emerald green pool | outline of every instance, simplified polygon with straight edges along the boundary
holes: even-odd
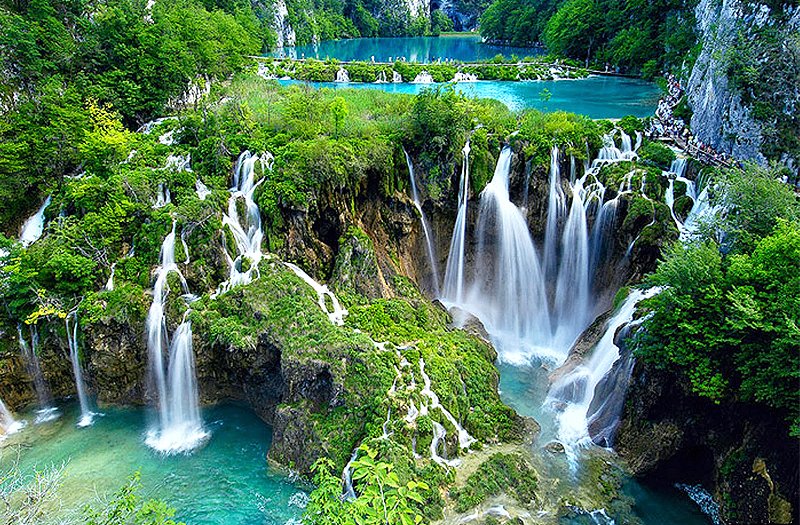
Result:
[[[30,473],[34,469],[65,464],[64,485],[61,491],[64,509],[77,509],[117,490],[136,470],[140,471],[144,497],[164,499],[177,510],[177,518],[192,525],[282,525],[299,519],[305,503],[307,487],[291,482],[286,474],[267,467],[266,455],[271,441],[271,429],[246,407],[227,404],[202,410],[211,437],[204,447],[189,455],[161,457],[143,443],[147,412],[141,409],[109,409],[88,428],[76,428],[77,408],[72,406],[65,407],[59,420],[29,427],[3,442],[0,466],[4,472],[19,449],[21,470]]]

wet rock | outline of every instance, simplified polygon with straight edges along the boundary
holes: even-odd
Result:
[[[798,522],[798,507],[794,504],[789,511],[783,501],[791,501],[786,495],[799,493],[796,467],[800,462],[800,452],[796,438],[789,437],[788,426],[781,416],[757,406],[729,402],[718,405],[691,394],[682,382],[668,372],[643,363],[634,365],[628,397],[618,432],[615,447],[634,475],[663,482],[701,484],[713,494],[720,505],[723,520],[728,523],[771,523],[770,511],[778,519],[784,519],[788,512]]]
[[[97,393],[98,399],[101,403],[128,404],[141,404],[145,399],[146,351],[143,325],[124,323],[113,320],[91,324],[84,331],[86,354],[88,358],[87,377],[91,390]]]
[[[272,445],[268,453],[268,459],[280,465],[287,466],[303,475],[309,475],[314,461],[324,455],[325,451],[322,445],[322,441],[316,433],[313,422],[310,417],[310,412],[301,408],[282,405],[276,410],[273,422],[273,434]]]
[[[561,454],[565,453],[565,447],[561,442],[557,441],[552,441],[548,443],[544,447],[547,452],[553,454]]]

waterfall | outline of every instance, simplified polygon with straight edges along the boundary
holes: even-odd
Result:
[[[415,77],[412,83],[417,84],[430,84],[435,82],[431,74],[426,71],[422,71]]]
[[[394,71],[392,71],[393,79],[392,77],[392,82],[395,83],[401,83],[403,82],[403,78],[402,77],[398,72]]]
[[[65,326],[71,360],[81,412],[81,416],[77,424],[78,427],[84,427],[92,425],[95,414],[91,411],[89,399],[86,390],[80,360],[78,340],[78,328],[79,324],[77,315],[77,311],[72,311],[65,319]],[[72,319],[72,328],[70,325],[70,319]]]
[[[452,414],[441,404],[437,394],[431,389],[432,383],[425,371],[425,362],[421,357],[419,363],[420,372],[424,385],[421,395],[429,398],[431,402],[429,406],[425,406],[428,410],[439,409],[444,416],[456,430],[458,434],[459,448],[464,449],[469,448],[470,445],[476,441],[458,422]]]
[[[156,201],[153,205],[154,210],[155,209],[161,208],[172,202],[171,201],[171,197],[169,189],[165,187],[164,183],[159,183]]]
[[[37,411],[36,423],[42,423],[58,418],[59,414],[56,408],[52,406],[52,395],[49,387],[43,376],[37,350],[38,350],[39,336],[35,325],[31,325],[30,329],[31,337],[31,342],[29,346],[23,335],[21,326],[18,325],[19,344],[23,360],[26,366],[28,372],[33,381],[39,408]]]
[[[566,213],[566,206],[564,193],[561,184],[561,178],[559,160],[559,148],[555,145],[551,151],[551,162],[549,176],[548,209],[546,223],[545,239],[542,268],[545,276],[549,281],[555,277],[557,262],[558,223]]]
[[[457,467],[461,465],[461,461],[458,459],[449,460],[441,456],[438,452],[439,446],[446,436],[446,430],[441,424],[435,421],[432,421],[433,435],[430,446],[430,450],[431,460],[442,466],[449,467]]]
[[[380,71],[376,79],[375,83],[380,84],[387,83],[387,77],[385,71]]]
[[[479,80],[477,75],[469,73],[456,72],[451,82],[476,82]]]
[[[511,149],[506,146],[500,153],[493,178],[481,194],[478,221],[476,227],[478,242],[474,275],[476,280],[466,300],[459,301],[458,297],[448,296],[445,302],[451,305],[460,306],[479,317],[493,338],[503,359],[513,362],[524,362],[535,352],[530,343],[537,344],[549,340],[551,335],[544,275],[540,268],[539,258],[528,230],[526,220],[521,211],[509,198],[509,185]],[[490,249],[487,241],[493,241]]]
[[[188,452],[195,448],[208,437],[208,433],[204,430],[199,408],[199,398],[195,370],[195,363],[192,340],[192,330],[187,311],[184,320],[175,331],[169,352],[170,360],[167,378],[166,407],[166,419],[162,421],[160,432],[149,434],[147,442],[154,449],[167,453]]]
[[[191,298],[186,282],[175,261],[174,249],[176,225],[173,221],[172,231],[166,236],[161,248],[160,265],[156,272],[156,280],[153,291],[153,300],[147,317],[146,326],[150,376],[157,395],[158,427],[150,429],[145,442],[153,448],[166,454],[187,453],[197,447],[207,438],[208,434],[203,428],[199,413],[199,406],[192,343],[191,325],[186,317],[176,330],[170,345],[164,310],[170,290],[167,281],[169,274],[175,272],[180,279],[184,293]],[[165,366],[164,352],[169,349],[169,368]]]
[[[440,297],[440,282],[437,259],[435,255],[435,249],[432,240],[432,233],[420,202],[417,190],[415,178],[415,173],[412,161],[408,153],[403,149],[410,177],[412,192],[413,202],[420,215],[421,223],[425,237],[428,258],[432,273],[434,284],[435,297]]]
[[[464,240],[466,225],[460,223],[462,210],[468,205],[461,194],[459,212],[451,243],[442,302],[449,307],[458,307],[478,317],[489,332],[502,360],[512,363],[524,363],[535,357],[560,362],[564,360],[571,345],[592,320],[596,307],[591,288],[611,253],[611,232],[615,223],[620,196],[631,191],[622,189],[631,182],[629,176],[624,179],[616,197],[604,203],[606,189],[597,179],[597,162],[578,177],[576,164],[571,161],[569,191],[565,194],[565,182],[561,177],[558,147],[551,149],[547,213],[542,258],[538,257],[523,211],[509,199],[511,149],[505,148],[500,154],[494,176],[481,195],[475,233],[477,240],[471,286],[464,284]],[[607,153],[613,147],[606,144]]]
[[[323,311],[328,317],[332,324],[339,326],[344,326],[344,318],[348,312],[343,308],[335,295],[330,291],[326,285],[322,285],[316,281],[300,268],[292,263],[285,262],[284,264],[311,287],[318,295],[318,304]],[[326,298],[330,300],[332,308],[329,308]]]
[[[13,415],[0,398],[0,439],[6,436],[17,432],[25,426],[25,422],[16,420]]]
[[[620,149],[623,156],[630,155],[633,151],[632,143],[631,138],[628,134],[621,130],[620,129],[621,139],[621,147]]]
[[[548,394],[547,404],[557,412],[558,438],[565,445],[568,455],[574,459],[577,447],[589,445],[591,441],[589,434],[590,413],[589,409],[596,392],[596,387],[607,374],[620,356],[619,349],[614,341],[618,329],[624,325],[631,323],[637,303],[656,294],[660,289],[653,288],[647,291],[632,290],[618,310],[608,322],[602,337],[595,346],[588,357],[584,357],[583,361],[553,383]]]
[[[113,291],[114,289],[114,281],[116,262],[111,265],[110,274],[108,279],[104,287],[105,291]]]
[[[195,185],[197,197],[203,202],[206,198],[206,197],[212,193],[204,183],[200,179],[196,179]]]
[[[349,74],[347,70],[343,67],[340,67],[336,74],[336,76],[334,82],[341,83],[349,83],[350,81]]]
[[[672,162],[669,171],[675,175],[675,177],[683,177],[685,174],[685,170],[687,163],[687,158],[676,157]]]
[[[354,501],[357,497],[352,482],[352,465],[357,458],[359,449],[357,447],[353,452],[343,471],[342,476],[343,490],[342,499],[345,501]]]
[[[21,229],[21,234],[19,240],[24,247],[28,247],[43,235],[45,218],[44,216],[46,208],[51,204],[51,196],[48,196],[44,202],[33,216],[29,217],[24,223]]]
[[[555,298],[555,311],[557,322],[555,338],[557,345],[565,347],[575,340],[590,321],[591,310],[589,284],[589,243],[586,211],[583,203],[584,178],[580,178],[572,187],[572,202],[562,236],[561,253]]]
[[[469,196],[469,160],[470,146],[468,140],[462,151],[464,156],[459,187],[459,206],[446,267],[442,298],[456,304],[461,304],[464,299],[464,280],[466,239],[467,208]]]
[[[231,194],[226,212],[223,217],[223,225],[227,225],[234,239],[237,252],[236,258],[231,258],[225,245],[225,254],[229,267],[229,279],[219,285],[214,295],[226,292],[235,286],[247,284],[253,280],[253,274],[258,275],[258,265],[263,257],[262,248],[263,232],[261,224],[260,209],[253,199],[254,192],[264,179],[255,181],[257,163],[261,168],[262,174],[271,169],[274,158],[267,151],[258,157],[245,150],[238,158],[234,174],[233,186],[229,190]],[[237,203],[240,198],[245,202],[245,216],[240,219]]]

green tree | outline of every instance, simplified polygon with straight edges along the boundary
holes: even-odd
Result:
[[[164,502],[159,500],[143,500],[139,494],[141,490],[140,473],[136,472],[120,490],[108,501],[96,508],[87,506],[84,510],[85,525],[186,525],[181,522],[176,522],[172,518],[176,512],[171,508]]]
[[[337,139],[348,114],[347,104],[343,97],[337,96],[331,101],[329,109],[331,113],[334,125],[335,136]]]
[[[394,469],[393,465],[379,459],[378,452],[367,445],[362,445],[359,449],[359,457],[352,464],[352,478],[357,495],[354,501],[344,501],[341,496],[341,480],[333,472],[333,464],[328,458],[320,458],[313,467],[315,475],[314,480],[317,487],[312,493],[303,518],[304,523],[311,525],[376,525],[383,524],[416,525],[424,522],[419,507],[425,503],[419,491],[429,490],[428,485],[422,482],[410,481],[403,483]]]

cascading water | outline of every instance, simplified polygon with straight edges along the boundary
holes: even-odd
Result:
[[[393,75],[392,82],[395,83],[401,83],[403,82],[403,78],[402,77],[398,72],[394,71],[392,71],[392,77]]]
[[[113,291],[114,289],[114,281],[116,262],[111,265],[110,273],[109,277],[104,287],[105,292],[106,291]]]
[[[417,190],[415,178],[415,173],[412,161],[405,149],[403,149],[410,177],[413,202],[420,215],[421,223],[425,237],[427,253],[430,267],[431,268],[434,285],[434,290],[437,298],[440,294],[440,280],[438,270],[438,264],[435,254],[435,250],[432,239],[432,233],[420,202]]]
[[[318,295],[318,303],[321,309],[325,312],[332,324],[339,326],[344,326],[344,317],[348,314],[347,310],[342,307],[337,297],[329,290],[327,286],[319,283],[312,278],[298,266],[288,262],[284,264],[313,289]],[[332,308],[329,308],[327,303],[326,298],[330,300]]]
[[[340,68],[337,72],[336,75],[334,82],[341,83],[349,83],[350,81],[349,74],[348,72],[345,68],[341,67]]]
[[[412,83],[417,84],[430,84],[435,82],[431,74],[426,71],[422,71],[415,77]]]
[[[77,310],[69,314],[65,319],[65,325],[70,353],[70,358],[72,365],[81,412],[81,416],[77,424],[78,427],[83,427],[90,426],[93,422],[95,414],[91,411],[90,403],[83,378],[83,373],[80,361],[80,355],[78,341],[78,328],[79,324],[77,314]],[[70,319],[72,319],[72,327],[70,324]]]
[[[43,376],[37,350],[39,341],[38,331],[35,325],[31,325],[30,329],[31,337],[31,342],[29,346],[23,335],[21,326],[18,325],[19,344],[23,360],[26,366],[28,372],[33,381],[39,407],[37,411],[36,423],[41,423],[56,419],[59,415],[58,411],[52,404],[52,395],[49,387]]]
[[[510,201],[508,191],[512,150],[506,146],[500,153],[493,178],[482,192],[476,229],[478,240],[474,275],[476,280],[467,298],[453,293],[446,287],[443,302],[449,306],[458,306],[480,318],[495,341],[504,359],[514,362],[526,361],[536,350],[531,346],[550,337],[549,311],[544,280],[538,257],[523,214],[517,206]],[[463,255],[458,255],[460,260],[463,267]]]
[[[153,208],[157,209],[165,206],[171,202],[171,197],[169,189],[165,187],[164,183],[159,183],[156,201],[153,205]]]
[[[16,420],[13,415],[2,400],[0,400],[0,439],[6,436],[17,432],[25,426],[25,422]]]
[[[615,361],[620,357],[619,350],[614,341],[618,329],[631,322],[638,302],[657,293],[660,289],[654,288],[646,291],[633,290],[607,324],[603,335],[587,358],[555,381],[550,390],[547,403],[557,413],[558,439],[566,447],[568,456],[574,461],[578,447],[590,444],[589,426],[592,414],[588,413],[598,384],[607,375]]]
[[[198,178],[195,182],[196,193],[198,197],[202,201],[204,201],[208,195],[212,193],[204,183]]]
[[[263,256],[261,245],[263,237],[259,207],[253,199],[254,192],[264,179],[255,182],[257,164],[261,167],[262,174],[272,169],[273,156],[267,151],[258,157],[245,150],[239,157],[234,173],[234,179],[227,211],[223,217],[223,225],[227,225],[234,239],[237,252],[236,258],[231,258],[225,247],[225,253],[229,267],[229,278],[218,287],[215,295],[226,292],[235,286],[246,284],[252,281],[254,272],[258,277],[258,266]],[[237,204],[240,199],[245,203],[245,216],[240,219]]]
[[[51,198],[49,195],[44,202],[33,216],[29,217],[22,226],[19,240],[25,248],[37,240],[43,235],[45,218],[44,216],[46,208],[51,204]]]
[[[562,236],[562,244],[555,300],[555,313],[557,321],[555,340],[570,345],[590,321],[589,272],[589,244],[586,212],[583,201],[584,179],[580,178],[572,187],[572,203]]]
[[[464,158],[459,187],[459,206],[453,234],[446,268],[442,298],[456,304],[461,304],[464,299],[465,261],[466,241],[467,209],[469,194],[469,160],[470,146],[468,140],[462,151]]]
[[[551,162],[549,176],[548,209],[546,223],[545,240],[542,267],[546,278],[550,280],[555,278],[557,262],[558,223],[566,213],[566,203],[561,181],[559,158],[559,150],[555,145],[551,151]]]
[[[156,280],[153,291],[153,299],[146,323],[150,376],[157,394],[158,426],[149,430],[146,441],[149,446],[166,454],[187,453],[201,444],[209,435],[204,429],[200,415],[193,354],[191,324],[186,318],[177,329],[170,345],[164,310],[169,293],[167,279],[170,273],[178,274],[184,293],[190,297],[186,282],[175,261],[175,222],[161,247],[161,262],[156,273]],[[169,348],[169,368],[165,366],[164,352]]]

